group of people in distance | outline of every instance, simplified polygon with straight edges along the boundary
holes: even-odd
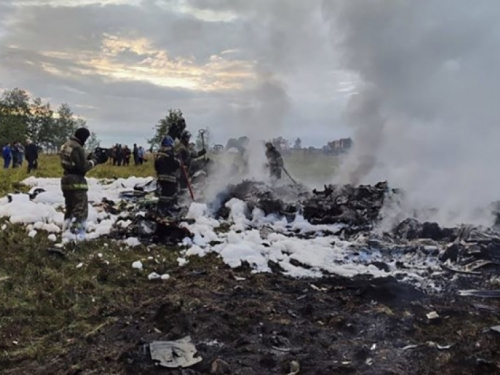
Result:
[[[28,173],[38,168],[38,156],[39,152],[38,147],[30,140],[32,139],[27,139],[25,145],[24,145],[19,141],[12,143],[8,143],[4,145],[2,149],[3,167],[5,169],[14,168],[18,168],[22,167],[25,159],[28,165]]]
[[[135,143],[132,151],[127,145],[123,146],[121,144],[117,144],[110,149],[109,150],[109,156],[113,165],[116,166],[130,166],[132,156],[134,161],[135,166],[142,165],[145,161],[145,149],[141,146],[138,147]]]

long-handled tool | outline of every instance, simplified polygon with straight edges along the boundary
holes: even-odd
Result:
[[[282,166],[282,168],[285,173],[295,185],[296,184],[298,183],[294,180],[286,169],[285,166]]]
[[[184,177],[185,177],[189,192],[190,192],[191,197],[193,201],[195,200],[194,195],[194,193],[192,187],[190,183],[189,178],[187,171],[183,162],[181,160],[181,168],[183,172]]]
[[[204,129],[200,129],[199,132],[201,136],[203,150],[205,150],[206,152],[205,146],[205,141],[204,137],[205,131]],[[208,169],[207,158],[207,154],[205,153],[204,157],[205,163],[205,170],[208,180]]]

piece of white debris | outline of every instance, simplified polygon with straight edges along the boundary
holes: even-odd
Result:
[[[64,244],[63,246],[63,243],[57,243],[59,244],[55,244],[54,247],[59,248],[63,248]]]
[[[376,342],[375,345],[374,343],[371,347],[371,351],[372,351],[376,350],[377,346]]]
[[[129,237],[131,238],[127,238],[124,242],[127,246],[131,247],[135,247],[141,245],[141,243],[138,239],[134,237]]]
[[[143,266],[142,262],[141,261],[137,261],[133,263],[132,266],[134,269],[138,269],[142,270]]]
[[[83,263],[79,263],[76,267],[77,269],[82,268],[84,264]]]
[[[439,317],[438,313],[434,311],[435,312],[431,312],[427,314],[426,315],[429,320],[431,320],[438,319]]]
[[[29,237],[33,238],[37,235],[37,231],[35,230],[31,230],[33,231],[30,231],[28,235]]]
[[[4,225],[3,224],[1,228],[4,232],[5,229],[6,231],[7,225],[5,224]]]
[[[497,326],[490,327],[489,329],[495,332],[500,333],[500,326],[497,325]]]
[[[418,348],[420,346],[418,345],[409,345],[402,348],[403,352],[404,351]]]
[[[103,256],[103,254],[101,253],[99,253],[97,254],[99,258],[102,258]]]
[[[153,280],[160,279],[161,277],[160,275],[155,272],[154,272],[150,274],[149,273],[148,278],[149,280]]]
[[[170,279],[170,275],[168,274],[164,274],[160,276],[162,277],[161,278],[162,280],[166,280]]]
[[[184,258],[178,258],[177,260],[180,267],[182,267],[188,263],[188,261]]]
[[[51,233],[48,237],[48,240],[54,242],[58,239],[57,238],[56,235],[52,234]]]
[[[326,292],[327,291],[329,290],[326,288],[320,288],[313,284],[311,284],[311,287],[313,290]]]

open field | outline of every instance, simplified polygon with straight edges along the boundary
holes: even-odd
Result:
[[[498,323],[498,302],[485,302],[480,306],[474,301],[450,295],[429,295],[392,277],[377,279],[364,276],[349,278],[330,275],[321,279],[284,277],[279,266],[271,263],[273,273],[254,274],[247,263],[232,269],[217,256],[191,257],[185,266],[178,266],[182,248],[159,244],[129,247],[118,241],[105,238],[77,245],[68,245],[63,253],[50,251],[53,245],[42,232],[30,238],[24,226],[11,224],[3,218],[0,225],[7,225],[0,233],[0,374],[174,374],[183,375],[214,374],[291,374],[295,362],[299,364],[301,374],[499,374],[500,335],[483,330]],[[204,361],[189,370],[157,368],[143,347],[152,341],[177,340],[189,334]],[[90,176],[108,178],[152,175],[152,162],[140,167],[98,167]],[[301,179],[314,172],[310,164],[332,168],[336,165],[327,159],[312,163],[306,158],[287,159],[291,173]],[[23,170],[0,171],[0,195],[22,188],[18,183],[28,176]],[[61,175],[56,157],[43,157],[37,177],[51,177]],[[147,280],[151,272],[170,275],[169,280]],[[441,318],[430,321],[425,315],[437,310]],[[132,269],[132,262],[142,261],[144,270]]]
[[[295,179],[307,181],[319,181],[322,183],[327,183],[335,172],[338,162],[336,158],[326,155],[294,154],[285,158],[286,166]],[[102,165],[91,171],[87,176],[98,178],[125,178],[133,176],[138,177],[146,177],[155,175],[153,161],[152,163],[150,154],[147,162],[140,166],[117,167],[110,164]],[[19,169],[0,170],[0,196],[20,188],[18,183],[29,176],[24,166]],[[62,175],[62,169],[59,163],[59,158],[55,155],[42,155],[39,164],[39,169],[30,175],[37,177],[58,177]],[[214,159],[221,158],[216,155]],[[286,180],[286,175],[282,177]]]

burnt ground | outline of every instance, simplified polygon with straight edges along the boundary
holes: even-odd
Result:
[[[3,342],[0,351],[4,352],[0,364],[1,374],[182,374],[187,375],[210,374],[213,362],[219,358],[219,374],[289,374],[291,361],[300,363],[300,374],[500,374],[500,334],[484,329],[498,324],[498,302],[494,300],[480,300],[452,295],[430,296],[394,279],[346,278],[332,277],[319,280],[294,279],[278,274],[251,274],[248,269],[231,270],[211,255],[170,272],[171,279],[167,281],[126,282],[114,292],[116,298],[111,302],[102,301],[84,318],[96,327],[89,332],[53,333],[52,339],[59,348],[50,355],[26,356],[4,355],[16,351],[16,346],[6,340],[10,329],[2,327]],[[175,340],[190,335],[204,361],[188,369],[174,370],[157,367],[151,360],[145,344],[159,340]],[[441,317],[430,322],[425,315],[433,310]],[[423,346],[403,351],[406,346],[419,344]],[[428,341],[442,346],[453,345],[448,349],[440,349]],[[101,276],[97,282],[105,284],[108,279]],[[237,282],[235,276],[246,278]]]

